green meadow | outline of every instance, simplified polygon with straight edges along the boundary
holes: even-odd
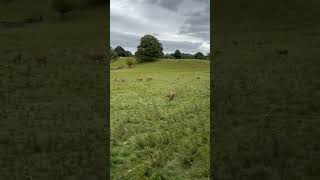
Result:
[[[212,11],[212,15],[220,18],[212,19],[212,24],[215,28],[212,33],[214,37],[212,42],[215,48],[212,70],[214,77],[213,81],[215,85],[212,89],[214,96],[213,106],[214,111],[213,122],[213,153],[212,170],[215,179],[232,180],[314,180],[319,179],[319,165],[320,111],[320,65],[319,56],[320,40],[319,25],[317,21],[319,14],[310,4],[299,1],[271,1],[253,4],[257,1],[246,0],[243,4],[235,4],[230,7],[227,1],[224,8],[221,4]],[[245,3],[252,5],[245,7]],[[232,18],[234,14],[238,18]]]
[[[0,4],[0,21],[19,22],[26,18],[43,15],[43,21],[39,22],[26,24],[22,26],[10,27],[0,24],[0,171],[0,179],[102,179],[106,178],[106,159],[102,158],[106,155],[106,130],[105,126],[107,118],[105,114],[106,110],[106,91],[107,87],[106,70],[106,65],[96,63],[86,56],[92,52],[106,52],[106,37],[107,27],[106,10],[104,6],[89,7],[76,10],[67,15],[65,20],[61,21],[50,7],[49,1],[31,1],[19,0],[6,4]],[[46,56],[48,61],[46,65],[34,59],[39,56]]]
[[[210,65],[209,61],[203,60],[174,60],[162,59],[155,62],[134,64],[130,69],[126,64],[127,56],[111,63],[111,105],[110,109],[111,123],[111,173],[112,179],[209,179],[210,150]],[[171,101],[167,96],[172,92],[176,93],[174,97]]]

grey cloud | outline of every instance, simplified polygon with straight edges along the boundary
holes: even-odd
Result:
[[[189,35],[200,38],[205,41],[209,41],[210,37],[210,7],[206,7],[201,11],[197,11],[190,14],[192,15],[187,16],[187,17],[184,23],[180,28],[180,29],[179,33]],[[197,0],[199,1],[201,0]],[[209,0],[205,0],[207,1]]]
[[[138,45],[140,41],[141,36],[135,35],[127,34],[119,32],[111,32],[111,39],[110,43],[113,48],[117,46],[121,46],[127,50],[129,50],[133,52],[135,52]],[[182,52],[194,52],[198,51],[200,46],[201,46],[201,43],[194,43],[186,41],[170,41],[160,40],[160,42],[161,42],[165,52],[173,52],[177,49],[178,49]]]
[[[135,51],[140,39],[140,37],[135,35],[126,34],[118,32],[111,31],[110,37],[110,45],[113,47],[115,47],[119,45],[126,49],[131,51]]]
[[[169,52],[173,52],[177,49],[178,49],[182,52],[196,52],[199,48],[201,45],[201,43],[195,43],[184,41],[161,41],[162,45],[163,45],[164,51]]]
[[[145,0],[143,1],[151,4],[155,4],[167,9],[174,11],[178,10],[179,5],[185,0]]]
[[[209,4],[210,2],[210,0],[193,0],[191,1],[198,2]]]
[[[142,35],[149,34],[165,39],[166,41],[159,39],[162,43],[165,52],[172,52],[178,49],[183,52],[192,52],[201,51],[199,52],[208,51],[207,48],[210,38],[209,28],[210,12],[210,7],[205,3],[209,3],[209,0],[112,0],[117,7],[117,8],[111,10],[110,24],[111,38],[110,42],[112,47],[118,46],[119,45],[128,50],[135,52],[138,44]],[[129,11],[125,11],[127,7]],[[175,35],[178,35],[176,40]]]

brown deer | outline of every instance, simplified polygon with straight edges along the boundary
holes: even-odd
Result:
[[[22,58],[22,54],[20,53],[18,54],[13,58],[13,62],[16,63],[17,63],[21,62]]]
[[[276,53],[281,56],[287,56],[288,54],[288,50],[286,49],[276,49]]]
[[[47,56],[37,56],[35,57],[34,58],[34,59],[38,65],[42,65],[46,66],[48,62],[47,58],[48,60]]]
[[[149,77],[145,79],[147,80],[145,81],[149,81],[153,80],[153,79]]]
[[[236,46],[240,43],[238,41],[234,40],[232,40],[232,44],[235,46]]]
[[[171,90],[169,94],[168,94],[165,96],[169,98],[169,101],[172,101],[176,96],[176,91],[175,90]]]
[[[92,54],[88,54],[88,58],[89,58],[96,63],[101,64],[103,64],[106,57],[107,56],[103,53],[90,53]]]

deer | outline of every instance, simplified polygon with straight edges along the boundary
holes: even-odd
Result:
[[[236,46],[240,43],[238,41],[234,40],[232,40],[232,44],[235,46]]]
[[[176,96],[176,91],[175,90],[171,90],[169,94],[168,94],[165,96],[169,98],[169,101],[172,101]]]
[[[103,53],[92,53],[87,55],[88,57],[89,58],[96,63],[103,64],[106,57],[107,56]]]
[[[288,54],[288,50],[286,49],[276,49],[276,53],[281,56],[287,56]]]
[[[18,54],[13,58],[13,62],[16,63],[17,63],[21,62],[22,58],[22,54],[20,53]]]
[[[34,58],[34,59],[38,65],[42,65],[42,64],[46,66],[48,62],[47,59],[48,59],[47,56],[37,56],[35,57]]]

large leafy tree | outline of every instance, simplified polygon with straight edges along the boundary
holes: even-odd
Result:
[[[142,62],[147,61],[153,61],[163,56],[163,49],[162,45],[158,40],[157,38],[151,35],[144,35],[140,40],[140,44],[138,45],[136,54],[138,61]]]
[[[180,51],[178,50],[176,50],[173,54],[174,58],[177,59],[181,59],[182,55]]]
[[[118,46],[114,49],[115,51],[118,55],[118,56],[122,57],[126,57],[127,53],[126,53],[125,49],[120,46]]]

